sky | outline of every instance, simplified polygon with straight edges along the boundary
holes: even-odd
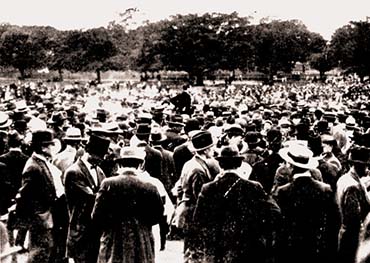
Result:
[[[253,16],[257,22],[264,17],[283,20],[290,19],[297,19],[302,21],[310,30],[321,34],[325,39],[329,40],[336,29],[346,24],[352,20],[357,21],[370,19],[370,0],[308,0],[302,1],[294,0],[196,0],[81,0],[1,0],[0,13],[0,23],[7,23],[19,25],[49,25],[61,30],[68,29],[85,29],[103,26],[107,26],[110,21],[118,19],[119,13],[124,11],[128,8],[137,8],[138,10],[133,20],[138,22],[143,20],[156,21],[167,18],[171,15],[179,14],[215,12],[228,13],[236,11],[242,16]]]

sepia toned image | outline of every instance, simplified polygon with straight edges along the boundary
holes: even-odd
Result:
[[[135,0],[77,1],[13,0],[2,3],[0,11],[0,263],[297,263],[370,263],[370,2],[363,0],[344,1],[242,0],[221,1]]]

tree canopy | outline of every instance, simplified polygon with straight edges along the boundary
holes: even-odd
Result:
[[[250,24],[251,17],[243,17],[235,13],[228,14],[214,13],[178,15],[156,22],[147,22],[134,29],[129,27],[132,16],[136,9],[130,9],[120,14],[120,21],[113,21],[105,28],[103,27],[85,30],[60,31],[50,27],[22,27],[6,24],[0,24],[0,65],[4,67],[12,67],[20,71],[21,77],[25,77],[31,70],[46,67],[58,71],[62,77],[62,70],[77,71],[95,71],[99,80],[101,71],[130,69],[142,71],[154,71],[165,70],[186,71],[197,84],[202,84],[203,76],[208,76],[219,70],[233,71],[237,69],[243,71],[255,71],[265,73],[270,79],[279,72],[290,73],[298,61],[304,65],[309,62],[312,67],[320,71],[322,78],[326,71],[336,66],[363,77],[370,74],[370,24],[366,22],[352,22],[338,29],[333,36],[329,44],[319,34],[309,31],[303,23],[297,20],[282,21],[278,20],[261,20],[259,24]]]

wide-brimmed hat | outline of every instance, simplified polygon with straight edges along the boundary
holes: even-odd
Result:
[[[24,113],[28,111],[29,109],[29,107],[27,105],[25,100],[19,100],[21,101],[16,101],[15,103],[15,107],[14,112],[22,112]]]
[[[144,160],[146,155],[145,148],[143,147],[131,146],[127,146],[129,147],[124,147],[121,149],[119,157],[116,159],[133,159]]]
[[[86,146],[86,151],[89,153],[97,156],[103,158],[108,151],[110,143],[110,139],[109,139],[105,137],[99,136],[92,134],[90,137],[88,142]]]
[[[297,143],[292,143],[287,147],[280,149],[279,154],[281,157],[283,159],[294,166],[305,169],[312,169],[317,167],[318,165],[318,160],[313,158],[313,152],[307,147]]]
[[[42,146],[49,145],[55,145],[54,134],[51,130],[45,129],[47,130],[39,130],[32,132],[32,145],[44,145]]]
[[[351,149],[348,161],[352,163],[365,164],[370,164],[370,148],[356,145]]]
[[[0,129],[8,128],[12,123],[11,119],[10,121],[9,115],[4,112],[1,112],[0,110]]]
[[[86,140],[86,138],[83,138],[80,129],[73,127],[71,127],[67,129],[65,136],[63,139],[65,141],[79,141]]]
[[[216,157],[216,160],[221,161],[226,161],[239,160],[243,160],[244,158],[245,157],[241,156],[239,151],[237,147],[233,145],[234,146],[223,146],[221,149],[220,156]]]
[[[192,135],[191,140],[192,146],[195,151],[198,151],[207,149],[213,146],[214,144],[213,140],[212,135],[209,131],[197,131]]]

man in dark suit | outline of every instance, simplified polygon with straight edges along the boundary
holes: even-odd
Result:
[[[321,263],[335,262],[339,224],[340,219],[339,214],[339,210],[333,193],[330,186],[314,179],[309,170],[318,166],[318,161],[313,158],[313,152],[305,146],[298,144],[292,144],[280,150],[279,153],[282,159],[286,161],[288,165],[292,167],[292,174],[293,178],[291,182],[283,186],[278,187],[275,198],[281,210],[282,216],[282,224],[278,244],[279,249],[278,262],[323,262]]]
[[[199,235],[195,240],[194,251],[195,255],[201,259],[199,262],[271,262],[274,257],[274,242],[273,235],[276,231],[280,216],[280,210],[274,201],[268,197],[259,183],[248,180],[242,173],[236,172],[241,165],[244,158],[239,152],[236,146],[224,146],[221,151],[221,155],[216,158],[219,162],[220,166],[223,170],[214,181],[203,185],[198,200],[194,214],[194,230]]]
[[[145,169],[150,175],[151,176],[156,178],[160,180],[162,179],[162,157],[161,152],[155,149],[151,146],[149,144],[149,140],[151,129],[150,125],[144,124],[139,124],[136,131],[135,135],[139,141],[138,140],[138,144],[135,145],[137,146],[144,146],[146,154],[144,163]]]
[[[8,135],[8,140],[9,152],[6,153],[0,156],[0,162],[5,164],[9,173],[9,191],[11,195],[9,196],[9,200],[14,199],[17,192],[21,186],[22,177],[22,173],[25,165],[29,157],[23,153],[20,148],[22,144],[22,139],[17,131],[11,131]]]
[[[128,263],[141,262],[154,263],[154,248],[152,232],[152,226],[159,223],[163,215],[163,204],[159,193],[157,189],[154,185],[139,178],[140,170],[145,157],[145,152],[143,148],[137,147],[124,147],[121,151],[119,158],[117,160],[117,176],[111,177],[104,180],[98,193],[92,215],[94,226],[103,231],[100,245],[99,258],[99,262],[103,263],[114,262],[124,262]]]
[[[360,233],[365,218],[368,214],[370,210],[370,201],[364,185],[359,178],[367,176],[368,170],[368,166],[370,162],[370,153],[369,148],[356,146],[350,151],[349,162],[351,165],[350,170],[340,178],[337,183],[337,201],[340,208],[342,222],[339,235],[339,246],[338,257],[339,261],[344,263],[355,262],[355,258],[359,243]]]
[[[32,138],[32,147],[34,151],[31,157],[26,162],[22,176],[22,186],[19,191],[20,196],[17,200],[17,206],[16,208],[17,214],[23,222],[22,224],[27,226],[29,231],[29,251],[28,262],[55,262],[52,256],[54,239],[53,234],[54,220],[55,220],[53,212],[55,208],[55,202],[58,196],[62,194],[60,191],[61,181],[61,172],[49,162],[52,154],[52,147],[55,143],[52,131],[47,130],[33,131]]]
[[[65,189],[70,220],[69,230],[67,240],[67,252],[69,257],[73,258],[76,263],[81,262],[96,262],[96,258],[98,253],[98,241],[97,234],[91,225],[91,214],[95,200],[95,197],[105,176],[102,170],[98,165],[100,164],[108,150],[110,140],[99,136],[91,135],[88,143],[86,147],[86,153],[75,163],[66,170],[65,175]]]

